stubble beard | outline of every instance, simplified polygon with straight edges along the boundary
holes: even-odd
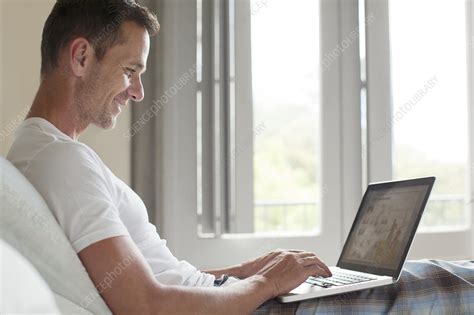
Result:
[[[109,130],[114,128],[116,123],[116,117],[112,112],[112,103],[108,103],[100,97],[102,92],[100,79],[99,78],[99,73],[93,73],[90,80],[81,84],[77,98],[77,104],[79,120],[85,125],[92,124],[105,130]]]

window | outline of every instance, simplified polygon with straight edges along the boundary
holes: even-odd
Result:
[[[300,248],[316,252],[330,264],[335,264],[368,182],[437,174],[438,181],[423,223],[424,230],[416,236],[411,257],[464,258],[472,252],[471,206],[465,206],[472,197],[468,190],[472,185],[468,169],[467,151],[472,152],[472,111],[467,100],[469,84],[467,80],[465,44],[462,40],[464,21],[462,15],[466,13],[462,1],[456,2],[455,9],[443,10],[448,1],[437,0],[430,11],[420,9],[428,2],[413,1],[369,0],[363,1],[301,0],[296,7],[290,0],[199,0],[195,2],[169,1],[164,7],[162,25],[168,31],[161,36],[162,55],[180,61],[169,65],[164,57],[161,85],[170,87],[191,68],[196,69],[196,82],[183,87],[160,114],[161,159],[162,233],[175,254],[207,268],[234,263],[276,248]],[[418,103],[396,122],[399,108],[413,99]],[[439,10],[454,23],[435,23]],[[440,115],[449,130],[443,134],[439,127]],[[442,46],[449,41],[451,60]],[[440,150],[435,144],[449,145],[449,150]],[[446,94],[456,88],[456,97]],[[416,23],[421,17],[426,23]],[[227,253],[216,257],[215,252]],[[416,96],[421,88],[423,96]]]
[[[468,78],[473,72],[468,66],[466,53],[472,54],[472,49],[467,49],[469,20],[472,20],[472,12],[468,14],[469,1],[426,1],[422,0],[408,1],[382,1],[368,0],[366,12],[373,11],[378,20],[386,21],[382,27],[367,29],[367,105],[368,181],[375,181],[437,175],[437,180],[412,248],[412,258],[429,257],[443,257],[447,259],[467,258],[472,252],[471,196],[472,177],[469,171],[469,157],[472,150],[472,110],[468,105],[469,89]]]
[[[183,256],[199,262],[203,252],[211,252],[220,246],[236,249],[221,259],[236,262],[249,253],[255,254],[278,248],[302,248],[319,252],[328,261],[336,261],[342,242],[341,210],[342,204],[340,142],[341,110],[337,93],[331,92],[338,89],[340,63],[337,54],[341,54],[341,39],[339,35],[339,9],[336,2],[305,0],[295,6],[288,0],[203,1],[196,1],[196,68],[195,113],[184,114],[188,109],[180,108],[181,113],[171,114],[165,121],[179,120],[180,128],[174,130],[174,137],[179,139],[177,150],[185,143],[186,134],[195,133],[196,156],[180,157],[196,165],[196,217],[185,215],[179,204],[187,200],[181,197],[169,206],[180,214],[180,227],[187,234],[179,236],[187,241],[171,248],[178,253],[200,247],[200,255]],[[358,29],[357,10],[356,6],[348,11],[352,13],[351,25],[345,25],[347,33]],[[347,56],[358,55],[358,41],[354,38],[345,52]],[[320,64],[320,51],[333,53],[326,58],[324,68]],[[358,65],[352,87],[359,87]],[[356,186],[356,199],[360,199],[360,181]],[[360,134],[352,132],[355,138],[360,140]],[[182,2],[180,6],[180,13],[184,12]],[[357,99],[355,108],[360,107]]]
[[[468,126],[469,120],[467,83],[468,75],[466,40],[466,18],[465,1],[423,0],[414,1],[390,1],[390,26],[393,104],[392,111],[393,145],[393,178],[407,178],[435,174],[438,178],[421,224],[423,229],[466,227],[470,224],[468,206],[469,195]],[[423,24],[418,20],[423,16]],[[429,15],[425,10],[429,7]]]
[[[254,165],[254,232],[292,231],[310,231],[320,227],[320,206],[319,195],[321,191],[320,172],[320,135],[319,48],[319,18],[319,2],[312,0],[299,1],[297,6],[289,5],[287,0],[268,1],[252,0],[250,6],[256,8],[262,3],[261,9],[251,14],[252,83],[254,128],[255,132],[253,161]]]
[[[197,61],[209,75],[214,76],[215,86],[206,84],[206,77],[197,76],[202,88],[197,91],[198,115],[198,186],[207,188],[198,190],[198,216],[202,219],[199,228],[200,233],[219,232],[237,233],[316,232],[321,226],[320,197],[322,190],[320,156],[320,76],[319,1],[303,0],[296,6],[290,5],[288,0],[252,0],[238,3],[234,1],[220,2],[198,1],[198,28]],[[225,122],[206,129],[206,116],[220,117]],[[213,179],[206,179],[206,163],[216,151],[218,156],[208,168],[215,174]],[[236,199],[237,189],[243,185],[254,189],[246,189],[244,198],[250,202],[243,203]],[[217,15],[219,21],[213,25],[204,23],[206,16]],[[246,179],[236,172],[237,168],[247,174]],[[209,54],[213,56],[214,63],[211,71]],[[213,207],[215,212],[206,215],[206,211]],[[249,22],[244,27],[234,22]],[[206,134],[212,137],[212,141],[204,139]],[[206,200],[202,194],[215,197]],[[221,185],[226,188],[220,192]],[[242,95],[248,96],[242,101]]]

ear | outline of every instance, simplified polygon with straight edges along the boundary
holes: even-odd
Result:
[[[69,60],[72,71],[73,74],[78,77],[81,77],[85,75],[87,67],[93,60],[94,52],[92,47],[87,39],[80,37],[82,38],[77,38],[71,43],[69,51]]]

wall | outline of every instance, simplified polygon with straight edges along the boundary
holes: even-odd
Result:
[[[12,142],[13,136],[13,129],[23,120],[24,112],[28,110],[35,96],[39,83],[41,35],[44,23],[55,2],[51,0],[0,0],[0,155],[5,156]],[[130,183],[130,152],[131,148],[129,140],[122,136],[130,125],[131,118],[130,105],[122,111],[115,129],[111,131],[103,131],[91,126],[79,140],[90,145],[102,158],[115,174],[127,183]]]

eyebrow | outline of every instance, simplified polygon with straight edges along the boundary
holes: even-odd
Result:
[[[138,62],[132,62],[131,65],[135,67],[136,67],[136,68],[141,70],[145,68],[145,67],[142,63]]]

